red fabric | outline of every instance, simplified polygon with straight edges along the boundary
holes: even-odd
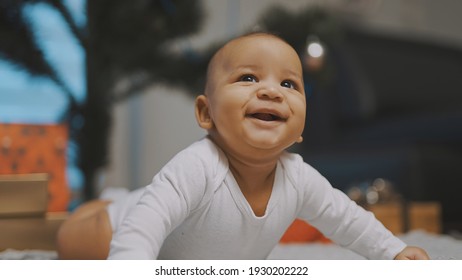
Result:
[[[304,243],[313,242],[330,243],[331,241],[327,238],[318,230],[314,227],[307,223],[301,220],[297,219],[290,226],[282,237],[279,243]]]

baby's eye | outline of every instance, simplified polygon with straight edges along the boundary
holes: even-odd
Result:
[[[248,74],[244,75],[242,75],[239,80],[239,81],[248,82],[257,82],[257,80],[255,76]]]
[[[289,80],[283,80],[285,81],[281,82],[281,86],[284,87],[285,87],[289,88],[294,89],[296,88],[295,83]]]

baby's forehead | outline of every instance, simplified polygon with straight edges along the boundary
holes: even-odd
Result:
[[[298,55],[291,45],[286,42],[282,39],[274,35],[268,34],[252,34],[250,35],[245,35],[232,40],[223,46],[215,55],[211,64],[225,66],[229,63],[232,63],[236,56],[240,56],[247,53],[258,54],[255,56],[246,56],[247,59],[250,59],[259,57],[260,51],[264,49],[267,49],[269,44],[271,49],[282,49],[291,50],[288,52],[281,51],[278,56],[288,55],[287,54],[296,56],[298,59]]]

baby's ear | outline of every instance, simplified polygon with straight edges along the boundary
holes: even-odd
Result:
[[[212,128],[213,126],[213,122],[211,117],[209,113],[208,102],[208,98],[204,95],[200,95],[196,98],[195,103],[195,115],[199,126],[204,129],[208,130]]]

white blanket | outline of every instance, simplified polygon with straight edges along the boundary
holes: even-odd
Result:
[[[281,244],[277,245],[270,255],[268,259],[295,259],[318,260],[352,260],[365,259],[362,256],[341,247],[335,244],[307,243],[301,244]],[[446,235],[436,235],[427,233],[423,231],[413,231],[398,237],[411,246],[417,246],[426,250],[432,260],[444,260],[453,259],[462,260],[462,241]]]
[[[270,255],[268,259],[285,259],[328,260],[347,260],[364,259],[363,257],[351,251],[334,244],[308,243],[302,244],[280,244],[276,246]],[[462,260],[462,240],[458,240],[447,235],[437,235],[431,234],[421,231],[415,231],[399,236],[403,241],[412,246],[418,246],[425,249],[433,260],[444,260],[453,259]],[[0,253],[0,260],[11,259],[9,260],[32,259],[57,259],[57,253],[52,251],[28,250],[21,251],[9,249]]]

